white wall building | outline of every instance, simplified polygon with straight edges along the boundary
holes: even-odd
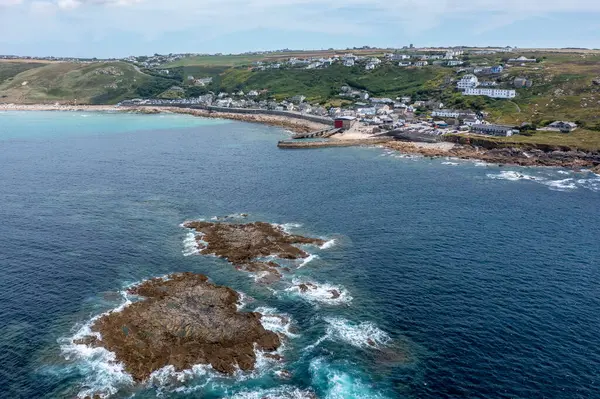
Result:
[[[458,89],[462,90],[475,88],[479,85],[479,81],[477,77],[476,76],[471,74],[466,74],[468,75],[463,76],[460,81],[458,81],[457,85]]]
[[[511,99],[516,97],[516,91],[514,90],[499,89],[491,88],[468,88],[464,90],[463,95],[487,96],[492,98]]]

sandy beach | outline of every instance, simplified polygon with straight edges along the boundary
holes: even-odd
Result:
[[[331,126],[298,118],[264,114],[246,114],[217,112],[198,109],[161,106],[152,107],[148,106],[132,107],[119,107],[111,105],[58,105],[38,104],[34,105],[16,104],[0,104],[0,111],[76,111],[99,112],[128,112],[151,113],[174,113],[192,115],[201,117],[226,119],[265,124],[280,127],[291,131],[295,133],[303,133],[322,130]]]

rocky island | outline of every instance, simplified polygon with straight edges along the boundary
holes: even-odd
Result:
[[[129,289],[129,293],[144,298],[117,312],[111,312],[99,318],[93,325],[91,331],[100,335],[87,337],[76,343],[106,348],[116,354],[117,360],[123,363],[126,371],[137,381],[144,381],[153,372],[171,364],[178,371],[186,370],[197,364],[205,364],[222,373],[233,373],[237,368],[246,371],[254,369],[256,358],[255,348],[267,352],[276,351],[281,344],[279,335],[262,327],[260,313],[237,311],[237,304],[240,298],[238,293],[230,288],[211,284],[205,275],[189,273],[177,273],[164,278],[153,278]]]
[[[237,268],[245,271],[265,274],[265,280],[270,281],[281,277],[280,265],[273,261],[264,262],[258,259],[273,256],[282,259],[301,259],[306,258],[310,255],[297,246],[303,244],[322,245],[326,242],[321,239],[301,236],[287,233],[279,226],[263,222],[257,222],[244,224],[226,223],[218,223],[202,221],[192,221],[183,223],[184,227],[194,230],[197,234],[196,239],[197,246],[201,254],[212,254],[228,260]]]

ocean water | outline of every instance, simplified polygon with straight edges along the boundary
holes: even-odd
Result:
[[[0,398],[70,398],[97,395],[115,398],[194,397],[215,398],[304,398],[311,393],[323,398],[600,398],[600,177],[586,171],[508,167],[448,159],[433,160],[399,154],[379,148],[334,148],[314,150],[278,150],[275,143],[290,133],[262,125],[170,115],[0,112]],[[203,365],[179,374],[167,368],[155,373],[146,384],[135,385],[108,351],[73,345],[73,338],[84,334],[95,316],[128,303],[123,289],[134,282],[179,271],[198,272],[244,293],[243,311],[261,310],[265,327],[286,335],[282,364],[260,356],[255,372],[222,377]],[[221,259],[194,255],[188,231],[179,226],[185,220],[243,213],[250,219],[282,224],[292,232],[326,238],[327,246],[306,248],[313,256],[282,281],[272,285],[257,284],[253,276],[237,271]],[[319,289],[304,294],[292,288],[298,282],[313,282]],[[336,301],[328,299],[329,288],[343,293]],[[289,315],[287,324],[272,315]]]

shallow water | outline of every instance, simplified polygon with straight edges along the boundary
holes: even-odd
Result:
[[[0,116],[0,397],[74,397],[92,393],[112,393],[112,397],[217,397],[260,398],[264,396],[302,398],[313,392],[321,398],[498,398],[597,398],[600,384],[600,296],[599,281],[600,177],[586,171],[574,172],[560,169],[503,167],[459,160],[430,160],[373,148],[329,148],[313,150],[278,150],[274,143],[288,134],[279,129],[252,124],[169,115],[144,115],[7,112]],[[245,294],[242,310],[289,315],[288,324],[273,316],[264,320],[265,326],[286,335],[282,365],[260,356],[256,372],[224,377],[203,366],[180,374],[164,368],[147,384],[135,387],[117,364],[110,363],[110,354],[72,345],[72,338],[96,316],[126,303],[123,288],[137,281],[178,271],[200,272]],[[185,220],[243,213],[250,213],[249,219],[282,224],[292,232],[335,240],[323,248],[306,247],[314,256],[307,264],[293,263],[294,274],[271,286],[257,285],[250,274],[239,272],[219,258],[193,255],[187,230],[179,226]],[[322,290],[304,296],[290,288],[296,281],[316,283]],[[350,300],[328,301],[325,293],[331,286],[344,292]]]

